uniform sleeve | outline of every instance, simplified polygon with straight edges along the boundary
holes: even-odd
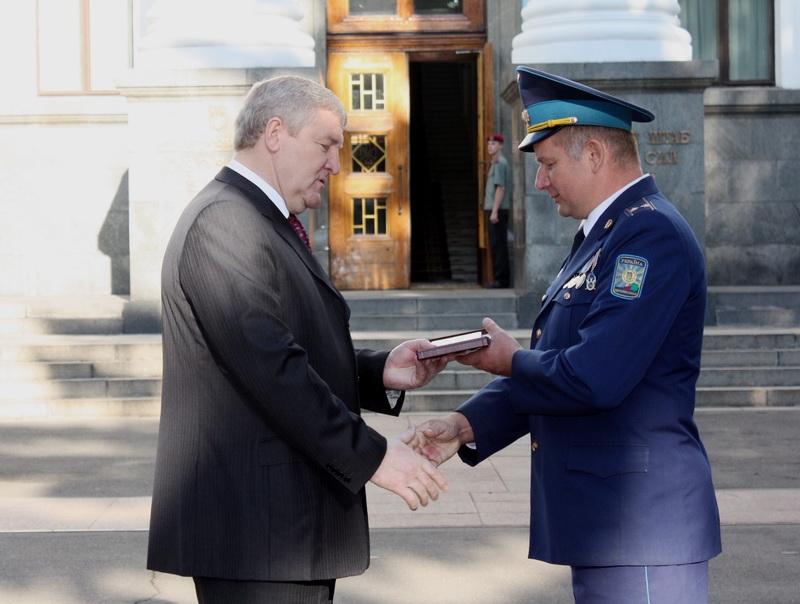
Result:
[[[492,164],[491,175],[491,182],[495,187],[502,186],[507,188],[508,176],[508,164],[504,162],[499,161]]]
[[[495,379],[456,409],[460,413],[464,414],[472,426],[475,439],[474,446],[462,446],[458,454],[462,460],[469,465],[476,465],[498,451],[513,443],[529,431],[528,419],[515,411],[510,399],[511,381],[507,378],[500,377]]]

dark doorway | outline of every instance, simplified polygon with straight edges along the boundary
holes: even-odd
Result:
[[[415,61],[409,62],[410,104],[409,146],[410,150],[411,264],[411,285],[433,284],[446,286],[473,285],[479,284],[478,221],[479,205],[476,144],[478,126],[476,61],[458,62]]]

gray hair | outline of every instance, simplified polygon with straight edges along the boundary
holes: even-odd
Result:
[[[255,145],[270,119],[275,118],[281,119],[291,136],[296,136],[303,126],[313,119],[316,112],[323,109],[328,110],[339,116],[344,127],[347,118],[343,104],[330,90],[311,80],[296,76],[280,76],[261,81],[253,85],[246,96],[235,125],[234,147],[237,152]]]
[[[636,136],[632,132],[621,129],[599,126],[566,126],[554,135],[554,142],[565,150],[568,156],[576,161],[580,159],[582,151],[590,138],[598,138],[608,144],[612,154],[612,159],[619,165],[623,166],[640,165]]]

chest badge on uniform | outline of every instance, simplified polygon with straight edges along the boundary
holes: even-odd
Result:
[[[570,280],[563,285],[561,289],[569,289],[573,288],[580,289],[586,284],[586,290],[593,291],[596,285],[596,278],[594,274],[594,270],[598,262],[602,248],[599,248],[595,253]]]
[[[625,299],[635,299],[640,297],[648,266],[648,261],[641,257],[629,255],[621,255],[617,257],[613,280],[611,288],[611,293],[615,296]]]

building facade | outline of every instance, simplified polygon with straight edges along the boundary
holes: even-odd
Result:
[[[800,285],[800,163],[795,152],[800,139],[800,11],[793,0],[609,0],[595,5],[569,0],[327,0],[38,0],[5,3],[0,23],[4,84],[0,105],[0,298],[10,300],[117,299],[125,308],[126,332],[158,330],[160,258],[177,216],[190,199],[232,156],[233,122],[244,94],[255,80],[291,72],[325,83],[345,101],[349,116],[340,174],[332,179],[324,206],[304,216],[318,258],[341,289],[402,289],[422,287],[479,287],[491,281],[480,196],[486,166],[485,139],[492,132],[503,132],[515,176],[511,234],[515,291],[531,315],[575,228],[557,217],[547,197],[533,187],[536,159],[515,149],[523,134],[513,70],[522,63],[583,81],[644,105],[659,116],[652,126],[638,131],[643,164],[686,215],[705,249],[712,287]]]

